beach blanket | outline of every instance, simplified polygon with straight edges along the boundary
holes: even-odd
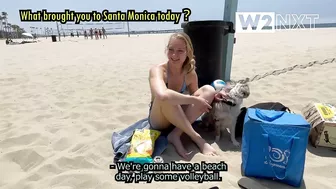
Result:
[[[148,117],[138,121],[121,131],[113,133],[111,143],[112,143],[112,147],[114,150],[114,163],[124,160],[126,156],[131,145],[131,140],[135,130],[138,129],[152,129],[148,121]],[[165,135],[161,134],[155,142],[154,149],[154,153],[153,151],[152,157],[154,157],[162,154],[167,147],[168,143],[167,137]]]
[[[114,158],[113,162],[115,163],[119,161],[123,161],[125,158],[131,145],[131,140],[135,130],[138,129],[152,129],[149,123],[148,118],[144,118],[136,122],[123,130],[122,130],[118,132],[113,132],[111,142],[115,157]],[[152,156],[153,157],[161,155],[164,152],[168,145],[168,141],[167,136],[170,133],[168,132],[172,129],[167,129],[167,131],[161,131],[161,134],[155,142],[154,149]],[[191,125],[194,127],[197,125],[197,122],[201,121],[201,116]]]

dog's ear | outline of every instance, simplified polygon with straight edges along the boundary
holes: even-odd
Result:
[[[233,80],[230,80],[226,82],[231,86],[235,86],[237,83],[237,82]]]
[[[249,84],[241,84],[239,87],[239,93],[243,96],[241,97],[246,98],[250,96],[250,89],[248,85]]]
[[[244,98],[248,98],[250,94],[249,92],[243,92],[242,94]]]
[[[245,86],[246,84],[245,89],[246,87],[246,93],[245,91],[246,95],[246,99],[247,98],[249,97],[251,92],[250,93],[250,88],[248,84],[246,82]]]

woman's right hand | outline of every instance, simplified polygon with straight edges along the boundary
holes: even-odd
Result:
[[[199,96],[195,96],[194,101],[194,105],[196,105],[196,106],[201,108],[199,109],[203,112],[209,112],[212,107],[211,106],[207,100]]]
[[[219,92],[215,94],[214,100],[219,101],[228,100],[229,99],[229,95],[228,94],[225,90],[223,90],[219,91]]]

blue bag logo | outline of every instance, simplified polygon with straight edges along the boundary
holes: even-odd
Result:
[[[265,159],[266,159],[264,163],[276,167],[284,169],[286,169],[286,166],[290,155],[290,151],[288,150],[286,150],[282,151],[281,149],[277,148],[272,148],[270,145],[269,148],[269,159],[270,159],[269,161],[266,155]]]

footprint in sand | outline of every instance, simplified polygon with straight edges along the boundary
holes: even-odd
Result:
[[[57,132],[63,128],[59,126],[48,125],[46,128],[47,131],[53,134]]]
[[[24,94],[24,95],[19,98],[21,99],[27,99],[32,98],[33,95],[29,93],[28,94]]]
[[[120,115],[122,116],[117,116],[116,119],[121,122],[123,123],[127,123],[131,120],[135,120],[137,118],[133,115]]]
[[[17,82],[16,83],[17,79],[18,78],[6,78],[4,79],[0,79],[0,85],[7,86],[15,85]]]
[[[106,127],[107,129],[112,130],[118,127],[118,124],[107,124]],[[113,120],[112,122],[114,122]]]
[[[94,111],[100,113],[104,111],[105,107],[101,105],[90,105],[86,107],[88,108],[87,109],[91,111]],[[89,114],[89,116],[93,116],[91,115],[87,112],[86,114]]]
[[[1,109],[5,110],[6,109],[14,109],[18,106],[17,105],[16,103],[0,103],[0,105]]]
[[[141,109],[149,107],[149,103],[139,103],[135,105],[135,107]]]
[[[119,112],[119,111],[128,112],[132,110],[133,109],[129,106],[131,105],[124,104],[122,105],[117,106],[119,107],[113,107],[113,109]]]
[[[292,81],[294,82],[288,82],[287,85],[292,87],[296,87],[295,88],[302,85],[303,84],[298,82]]]
[[[76,113],[75,112],[71,113],[71,114],[64,117],[62,118],[65,119],[70,119],[68,118],[73,119],[77,119],[82,115],[80,113]]]
[[[40,174],[34,173],[36,174],[30,175],[32,176],[27,177],[27,180],[32,181],[37,181],[43,178],[42,177]]]
[[[53,149],[58,151],[62,151],[70,147],[68,146],[71,146],[71,143],[69,139],[64,137],[62,137],[62,138],[53,143],[52,144]]]
[[[4,157],[14,162],[20,166],[22,170],[23,170],[26,172],[35,167],[41,164],[45,159],[45,158],[36,152],[32,149],[26,149],[19,150],[5,154]]]
[[[96,99],[94,100],[90,103],[104,104],[109,104],[112,102],[110,100],[102,99]]]
[[[74,148],[70,149],[69,152],[71,152],[78,153],[76,152],[80,153],[86,151],[88,148],[88,146],[83,144],[76,144]]]
[[[10,130],[12,127],[13,123],[5,122],[0,122],[0,133],[5,133],[6,130]],[[4,117],[9,118],[7,116]],[[2,140],[1,138],[0,141]]]
[[[113,92],[109,92],[104,95],[105,96],[110,98],[114,96],[115,96],[115,92],[111,91]]]
[[[5,100],[7,100],[11,98],[11,96],[3,95],[2,99]],[[21,99],[23,99],[22,96]],[[24,99],[26,99],[25,97]]]
[[[34,117],[33,120],[37,121],[41,121],[45,119],[47,119],[53,117],[53,116],[49,114],[45,114],[43,115],[39,115]]]
[[[65,95],[58,95],[57,98],[58,100],[62,101],[67,98],[69,97]]]
[[[79,188],[103,188],[102,184],[101,186],[101,182],[102,176],[106,176],[95,173],[93,173],[90,168],[89,170],[77,169],[76,172],[71,170],[71,172],[63,173],[59,174],[54,177],[50,178],[50,182],[49,187],[52,188],[66,189]],[[111,183],[109,183],[108,187],[103,187],[106,188],[111,188]],[[71,177],[69,177],[69,174],[71,174]]]
[[[56,102],[55,105],[61,108],[67,108],[71,105],[69,103],[65,102]]]
[[[80,130],[80,135],[83,136],[90,136],[91,134],[91,132],[86,128],[84,128]]]
[[[127,92],[123,91],[117,91],[117,95],[120,96],[124,96],[128,94]]]
[[[80,169],[89,169],[96,168],[98,167],[86,159],[88,159],[85,154],[84,156],[82,153],[82,156],[72,157],[71,158],[65,157],[61,157],[55,161],[56,165],[57,165],[64,170],[69,169],[67,170]]]
[[[80,113],[71,113],[70,118],[75,119],[79,118],[81,115]]]
[[[39,135],[34,142],[33,145],[38,146],[49,146],[50,142],[50,139],[47,137]]]
[[[305,95],[303,94],[304,95],[300,95],[299,99],[300,97],[300,101],[309,102],[319,102],[320,100],[314,97],[303,96]]]
[[[0,79],[0,82],[5,81],[13,81],[17,79],[15,78],[3,78],[5,79]]]
[[[88,124],[93,127],[94,127],[96,131],[101,131],[106,130],[106,125],[101,122],[97,121],[88,121],[87,124]]]
[[[0,141],[0,146],[3,148],[8,148],[14,146],[28,145],[34,142],[39,138],[40,138],[41,134],[33,133],[29,134],[28,134],[20,136],[12,137],[8,137]]]
[[[57,165],[51,164],[46,164],[44,165],[38,169],[37,170],[34,174],[28,177],[27,180],[32,181],[38,181],[42,179],[42,177],[49,177],[60,174],[62,171]]]

